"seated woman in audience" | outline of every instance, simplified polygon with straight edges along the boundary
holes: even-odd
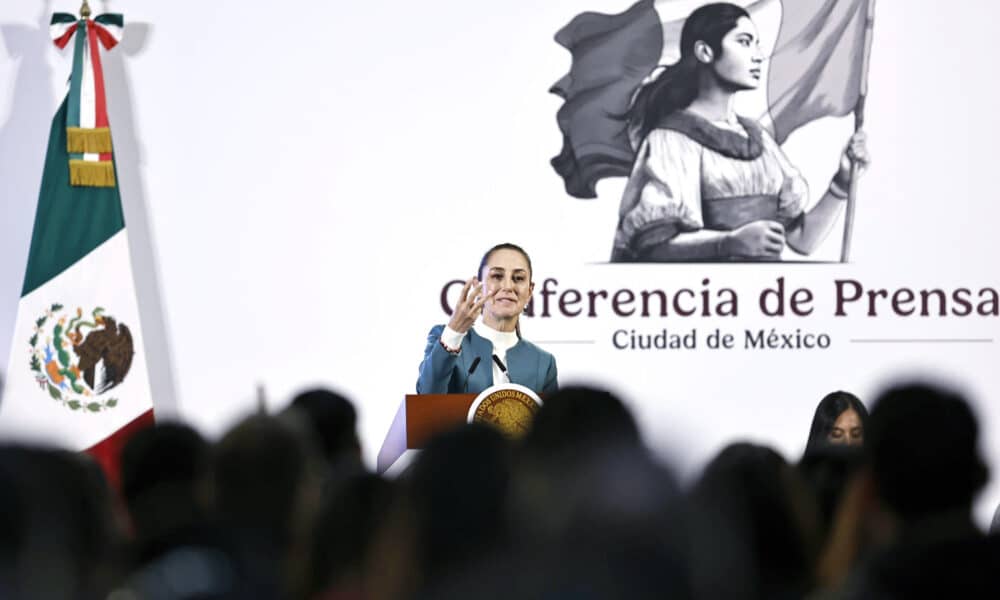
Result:
[[[806,448],[806,454],[818,446],[828,444],[863,445],[868,411],[860,400],[854,395],[848,392],[840,391],[835,391],[824,397],[816,408]]]
[[[520,384],[538,393],[549,394],[558,390],[556,361],[552,355],[522,338],[520,332],[519,317],[532,297],[533,286],[531,260],[523,249],[513,244],[505,243],[492,247],[483,257],[477,275],[465,283],[449,324],[435,326],[430,330],[417,384],[419,394],[478,393],[495,384],[508,383]]]

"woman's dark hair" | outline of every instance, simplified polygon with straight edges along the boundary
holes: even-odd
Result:
[[[863,403],[853,394],[843,391],[835,391],[825,396],[820,402],[816,409],[810,431],[806,449],[807,454],[818,446],[826,443],[837,419],[846,410],[851,409],[856,412],[861,422],[863,431],[867,429],[868,412]]]
[[[564,455],[578,457],[590,449],[598,452],[613,448],[642,446],[641,436],[633,415],[619,397],[606,390],[584,386],[571,386],[562,388],[547,398],[533,420],[530,429],[521,442],[521,449],[529,459]]]
[[[860,447],[841,444],[817,444],[804,454],[796,468],[812,492],[816,500],[819,513],[822,536],[825,539],[832,529],[836,511],[841,502],[843,494],[847,486],[864,462],[864,450]]]
[[[728,3],[711,3],[694,10],[683,23],[680,42],[681,57],[677,62],[666,67],[657,78],[640,88],[625,116],[630,130],[637,131],[640,140],[646,137],[659,121],[668,115],[689,106],[697,97],[700,65],[694,53],[696,42],[701,41],[709,45],[717,57],[722,54],[722,38],[736,27],[739,18],[749,17],[749,13],[742,7]]]
[[[307,566],[304,584],[307,598],[323,597],[324,591],[341,586],[349,586],[352,578],[360,578],[363,572],[365,559],[372,546],[380,525],[384,523],[390,510],[394,492],[392,483],[376,475],[366,473],[351,475],[344,479],[326,499],[315,521],[311,552],[307,559]]]
[[[520,253],[527,262],[530,282],[532,271],[531,259],[525,250],[516,244],[510,243],[500,243],[489,249],[483,256],[476,274],[476,278],[482,278],[482,272],[494,252],[501,250],[511,250]],[[519,339],[521,337],[520,324],[519,318],[515,330]]]
[[[488,250],[483,256],[476,274],[476,278],[482,278],[482,272],[494,252],[501,250],[510,250],[515,251],[521,254],[528,263],[529,279],[532,271],[531,259],[525,250],[519,246],[512,243],[502,243],[496,245]]]
[[[738,441],[727,446],[708,464],[690,494],[691,503],[694,582],[698,597],[763,599],[768,598],[800,598],[809,587],[810,570],[816,547],[813,500],[798,473],[773,448]]]
[[[423,583],[429,590],[450,574],[460,573],[477,558],[502,551],[508,540],[507,522],[502,516],[507,514],[507,499],[512,470],[513,449],[511,443],[495,428],[474,422],[440,434],[429,441],[402,480],[403,509],[410,512],[415,530],[418,551],[415,555],[424,579]]]

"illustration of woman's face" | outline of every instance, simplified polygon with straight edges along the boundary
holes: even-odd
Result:
[[[841,413],[837,418],[831,431],[828,437],[828,441],[835,444],[860,445],[863,443],[863,427],[859,416],[855,410],[849,408]]]
[[[760,47],[758,33],[755,25],[749,18],[743,17],[737,21],[736,27],[724,36],[721,43],[722,47],[721,55],[714,60],[712,64],[716,75],[721,83],[735,91],[753,89],[759,87],[762,74],[762,65],[765,57]]]

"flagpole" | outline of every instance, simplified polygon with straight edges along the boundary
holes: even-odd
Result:
[[[865,36],[861,77],[859,89],[859,97],[854,110],[855,122],[855,133],[863,129],[865,114],[865,105],[868,88],[868,77],[873,33],[875,0],[868,0],[867,12],[865,26]],[[857,161],[852,160],[845,218],[841,258],[842,263],[848,262],[850,253],[860,166]]]

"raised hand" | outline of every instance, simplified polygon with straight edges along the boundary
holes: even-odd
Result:
[[[468,280],[463,287],[451,319],[448,325],[451,329],[459,333],[465,333],[472,327],[476,320],[482,314],[482,309],[486,301],[497,294],[499,287],[483,295],[483,283],[474,277]]]

